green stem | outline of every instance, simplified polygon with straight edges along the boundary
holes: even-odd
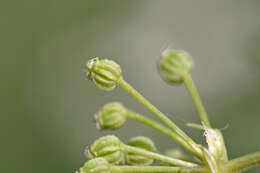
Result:
[[[193,81],[190,75],[191,74],[187,74],[183,76],[184,83],[187,89],[191,95],[192,98],[195,104],[199,114],[201,120],[206,127],[211,128],[210,122],[209,122],[207,114],[205,109],[203,105],[200,97]]]
[[[206,172],[206,169],[202,168],[187,168],[179,167],[161,166],[111,166],[110,168],[110,172],[118,173],[137,172],[154,172],[177,173],[202,173]]]
[[[199,124],[193,123],[187,123],[186,125],[189,127],[196,129],[203,130],[205,130],[203,126]]]
[[[184,161],[170,157],[166,156],[156,153],[143,149],[122,144],[121,146],[121,150],[126,153],[129,153],[136,154],[150,158],[157,160],[159,160],[166,163],[173,165],[185,167],[198,167],[198,165],[197,164],[185,161]]]
[[[144,116],[129,110],[128,109],[127,117],[142,123],[155,129],[168,136],[179,143],[180,144],[189,151],[195,154],[197,154],[181,137],[174,132],[173,132],[169,129],[157,122]]]
[[[201,150],[195,142],[187,135],[174,123],[166,116],[159,110],[153,105],[144,97],[129,84],[122,78],[118,81],[118,83],[119,85],[133,96],[141,103],[145,106],[153,113],[164,123],[167,125],[176,133],[193,148],[196,152],[198,156],[202,156]]]
[[[226,172],[234,173],[243,171],[253,167],[260,166],[260,151],[257,152],[240,157],[232,160],[227,163],[226,168],[228,171]]]

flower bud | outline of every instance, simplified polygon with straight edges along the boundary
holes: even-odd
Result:
[[[165,50],[162,54],[162,55],[159,66],[160,73],[164,80],[171,83],[182,83],[183,81],[183,76],[188,73],[189,73],[193,66],[193,62],[191,56],[186,52],[182,50]]]
[[[127,117],[126,118],[127,111],[125,107],[121,104],[117,102],[111,102],[113,103],[109,103],[103,106],[101,110],[95,115],[96,121],[96,125],[97,129],[109,129],[113,130],[119,128],[124,125],[125,122]]]
[[[138,136],[133,138],[128,141],[128,145],[131,146],[144,149],[153,152],[157,152],[157,150],[153,142],[150,138],[142,136]],[[127,153],[126,158],[126,163],[130,165],[149,165],[153,163],[153,159],[145,157],[140,155],[129,153]]]
[[[110,167],[109,163],[103,158],[95,158],[91,160],[90,160],[85,163],[83,167],[81,167],[79,172],[82,173],[110,173],[109,167]]]
[[[92,80],[95,84],[96,86],[102,90],[109,91],[113,90],[117,85],[118,80],[122,77],[122,73],[121,68],[118,64],[111,60],[105,59],[103,59],[99,60],[98,58],[94,58],[90,60],[89,60],[86,65],[86,70],[88,79]]]
[[[122,150],[120,148],[121,142],[116,136],[112,135],[108,135],[100,138],[93,143],[90,148],[90,151],[94,158],[95,157],[101,157],[105,158],[108,162],[112,164],[116,164],[120,163],[123,159],[124,157],[124,153],[120,151]]]

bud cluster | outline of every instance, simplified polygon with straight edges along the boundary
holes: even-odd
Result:
[[[197,107],[205,133],[208,149],[199,144],[194,141],[162,112],[154,106],[144,97],[123,79],[122,71],[120,65],[111,60],[105,59],[94,58],[88,61],[85,67],[87,78],[92,81],[100,89],[106,91],[110,91],[119,86],[124,89],[142,103],[164,123],[164,125],[127,109],[120,102],[113,102],[106,104],[95,114],[96,126],[98,130],[114,130],[123,126],[128,118],[136,120],[157,130],[162,133],[167,135],[180,144],[194,155],[200,161],[195,161],[178,149],[170,150],[164,155],[159,153],[154,143],[150,138],[142,136],[132,138],[125,144],[117,137],[113,135],[109,135],[101,137],[88,147],[86,149],[85,153],[88,160],[80,170],[80,173],[110,173],[139,172],[153,172],[155,167],[148,165],[155,165],[159,163],[153,160],[159,160],[160,166],[165,165],[161,172],[199,172],[202,170],[205,172],[221,172],[219,168],[219,164],[225,164],[228,160],[224,141],[221,132],[216,129],[212,129],[208,120],[207,115],[190,75],[189,74],[193,67],[192,57],[186,51],[180,50],[167,49],[162,53],[159,65],[159,72],[163,79],[169,83],[173,84],[184,83],[191,95]],[[119,166],[121,165],[131,165],[129,166]],[[183,168],[192,168],[190,169],[181,169]],[[203,168],[202,166],[197,164],[203,164]]]

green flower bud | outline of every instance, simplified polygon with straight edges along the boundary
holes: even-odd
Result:
[[[122,76],[122,72],[120,66],[112,60],[104,59],[99,60],[98,58],[94,58],[90,60],[89,60],[86,65],[86,70],[88,79],[92,80],[95,84],[96,86],[102,90],[109,91],[113,90],[117,85],[118,81]]]
[[[149,151],[156,152],[157,152],[157,150],[153,142],[150,138],[142,136],[138,136],[133,138],[128,141],[128,145],[135,147],[141,148]],[[153,159],[145,157],[140,155],[128,153],[127,155],[126,153],[126,163],[130,165],[149,165],[153,163]]]
[[[120,148],[121,142],[116,136],[112,135],[107,135],[109,136],[104,136],[95,141],[90,147],[90,152],[93,156],[94,157],[101,157],[105,158],[108,162],[112,164],[116,164],[120,163],[123,159],[124,157],[124,153],[120,151],[122,150]]]
[[[109,171],[110,165],[104,158],[95,158],[91,160],[90,160],[85,163],[83,167],[81,167],[79,172],[82,173],[91,173],[89,172],[94,173],[111,173],[110,169]]]
[[[189,73],[193,66],[193,62],[191,56],[186,52],[182,50],[165,50],[162,54],[162,55],[159,66],[160,73],[164,80],[165,80],[170,83],[182,83],[183,81],[183,76],[188,73]]]
[[[119,128],[124,125],[125,122],[127,118],[126,116],[127,112],[126,108],[121,104],[117,102],[111,102],[113,103],[109,103],[103,106],[101,110],[95,115],[97,129],[109,129],[113,130]]]
[[[224,142],[223,137],[220,130],[216,129],[213,129],[204,127],[205,129],[204,136],[205,134],[207,145],[208,143],[208,150],[211,155],[215,158],[217,162],[224,163],[228,160],[226,149]]]

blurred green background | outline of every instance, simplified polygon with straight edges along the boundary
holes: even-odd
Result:
[[[193,121],[199,122],[198,116],[190,97],[183,86],[170,86],[163,82],[157,73],[156,64],[162,51],[168,47],[187,50],[194,58],[196,66],[192,73],[213,125],[217,128],[222,128],[228,149],[229,157],[233,158],[254,151],[260,150],[260,9],[260,1],[256,0],[216,0],[212,1],[200,0],[193,1],[161,0],[131,0],[126,1],[114,0],[82,0],[78,1],[32,0],[16,0],[12,1],[0,0],[0,72],[1,76],[0,95],[1,108],[0,113],[0,154],[0,172],[38,173],[55,172],[69,173],[74,172],[84,163],[85,159],[83,153],[85,146],[91,143],[96,138],[109,133],[115,133],[125,141],[129,138],[138,135],[144,135],[152,137],[161,151],[177,146],[174,142],[153,130],[135,122],[130,121],[121,130],[114,132],[98,132],[93,122],[93,114],[104,104],[110,101],[121,101],[128,107],[136,111],[152,117],[146,109],[120,88],[112,92],[104,92],[97,89],[91,82],[84,80],[84,66],[89,57],[97,56],[116,60],[122,66],[125,78],[138,90],[199,142],[203,140],[201,132],[192,130],[185,127],[185,123]],[[255,173],[259,172],[260,168],[256,168],[247,172]]]

